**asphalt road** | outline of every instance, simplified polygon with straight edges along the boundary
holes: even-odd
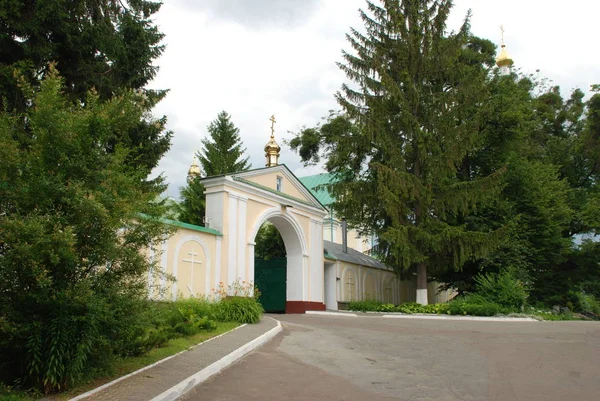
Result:
[[[277,315],[285,331],[267,345],[254,352],[181,398],[186,401],[277,400],[293,401],[298,400],[524,400],[600,401],[600,322],[499,322],[390,319],[378,317],[339,317],[308,315]]]

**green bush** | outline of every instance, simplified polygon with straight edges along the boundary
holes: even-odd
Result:
[[[397,306],[396,311],[399,312],[409,314],[420,313],[424,313],[423,310],[423,305],[413,302],[407,302]]]
[[[543,320],[554,321],[575,320],[575,318],[571,312],[562,312],[558,313],[546,312],[536,312],[534,315],[539,317],[543,319]]]
[[[487,301],[497,304],[514,312],[520,312],[526,304],[528,296],[528,291],[522,282],[514,277],[508,271],[498,274],[489,273],[485,274],[478,274],[474,279],[476,286],[476,293],[484,297]]]
[[[0,384],[0,401],[32,401],[41,397],[39,393],[26,393],[12,388],[1,383]]]
[[[215,322],[209,319],[207,316],[201,317],[190,311],[183,311],[179,310],[183,317],[183,321],[177,324],[174,328],[177,332],[186,336],[191,336],[196,334],[202,331],[214,331],[217,327]]]
[[[508,312],[507,310],[497,303],[489,301],[479,294],[472,294],[457,298],[451,301],[448,306],[447,313],[454,315],[490,316],[495,316],[495,315]]]
[[[381,304],[378,311],[383,312],[396,312],[396,305],[392,304]]]
[[[588,316],[597,318],[600,317],[600,302],[592,295],[586,293],[582,291],[569,291],[568,296],[568,304],[571,311],[577,312]]]
[[[218,321],[227,322],[249,323],[253,324],[259,322],[264,311],[260,303],[254,297],[234,297],[225,298],[216,304],[216,317]]]
[[[383,304],[382,302],[373,300],[366,300],[364,301],[354,301],[349,303],[348,309],[353,311],[370,312],[397,312],[409,314],[419,313],[436,314],[446,314],[450,306],[446,303],[443,303],[424,305],[412,302],[408,302],[397,306],[392,304]]]
[[[448,311],[450,307],[448,303],[438,303],[434,304],[429,304],[422,307],[424,311],[420,313],[437,314],[447,314]]]
[[[215,302],[212,302],[206,298],[202,297],[198,297],[196,298],[179,299],[171,304],[175,307],[175,311],[185,310],[190,312],[198,316],[206,316],[214,320],[216,311]]]
[[[348,305],[348,309],[352,311],[367,312],[374,312],[381,311],[383,304],[382,302],[374,300],[364,300],[362,301],[351,301]]]

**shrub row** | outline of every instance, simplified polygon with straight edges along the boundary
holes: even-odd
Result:
[[[137,334],[133,340],[126,355],[140,355],[155,347],[159,346],[170,339],[180,336],[191,336],[203,331],[214,331],[217,322],[257,323],[260,319],[263,312],[262,306],[253,298],[245,297],[229,297],[217,302],[211,302],[205,299],[192,298],[173,302],[158,302],[148,301],[147,312],[149,319],[141,324]]]
[[[410,314],[420,313],[429,314],[469,315],[478,316],[493,316],[499,314],[511,313],[513,311],[496,303],[488,301],[481,296],[473,294],[469,296],[457,298],[451,302],[425,305],[421,305],[413,302],[405,303],[400,305],[386,304],[376,301],[358,301],[349,303],[348,308],[353,311],[370,312],[382,312],[391,313],[396,312]]]
[[[508,271],[497,274],[489,273],[477,275],[474,279],[476,286],[476,292],[456,298],[448,303],[438,304],[422,305],[415,303],[407,303],[397,306],[390,304],[384,304],[378,301],[361,301],[349,303],[349,309],[357,311],[400,312],[409,314],[414,313],[443,314],[460,315],[491,316],[523,311],[528,297],[528,291],[525,285]]]

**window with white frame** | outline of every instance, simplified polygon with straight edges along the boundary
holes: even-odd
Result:
[[[282,177],[278,176],[277,175],[276,182],[276,190],[278,191],[282,191],[282,184],[283,180]]]

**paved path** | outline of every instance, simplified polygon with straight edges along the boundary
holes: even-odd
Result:
[[[600,322],[501,322],[388,319],[373,317],[343,317],[308,315],[279,315],[285,331],[274,340],[182,397],[181,401],[282,400],[448,400],[541,400],[596,401],[600,399]]]
[[[260,323],[252,325],[246,325],[222,336],[203,343],[196,347],[173,358],[123,380],[83,399],[85,401],[148,401],[158,396],[192,375],[203,369],[275,327],[278,323],[272,319],[264,318]]]

